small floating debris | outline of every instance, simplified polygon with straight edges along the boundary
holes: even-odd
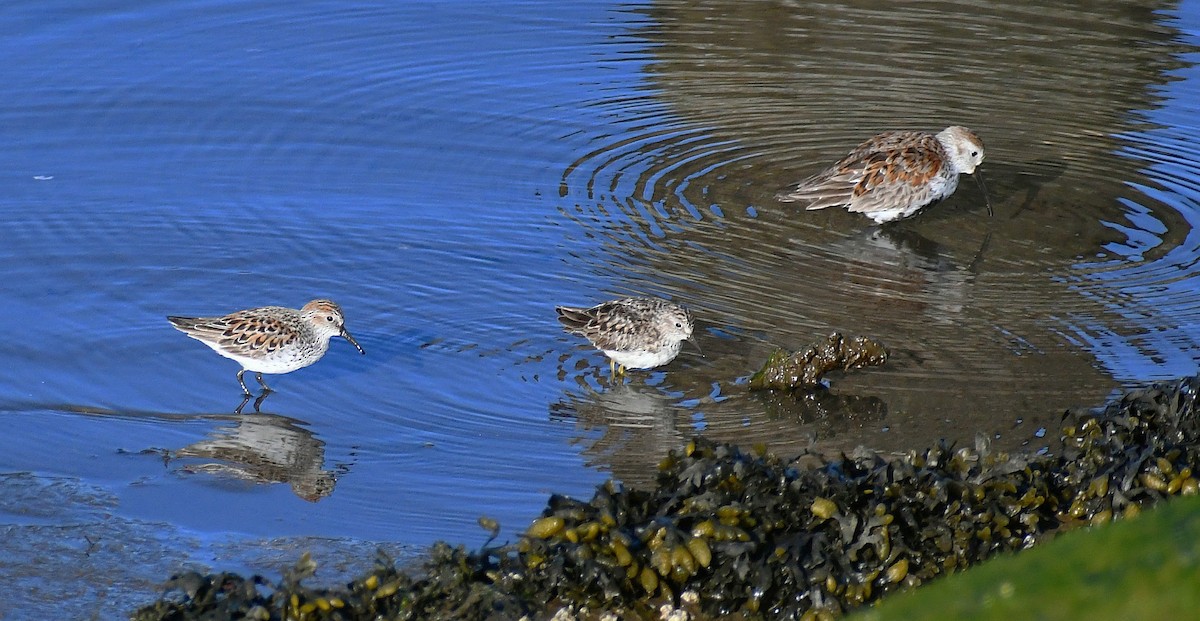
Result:
[[[835,370],[848,371],[865,367],[882,365],[888,359],[888,351],[881,343],[867,337],[846,337],[835,331],[824,340],[790,354],[781,349],[775,350],[761,369],[751,377],[749,384],[750,390],[806,390],[819,387],[821,379],[826,373]]]

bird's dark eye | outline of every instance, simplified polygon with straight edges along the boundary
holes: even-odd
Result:
[[[971,153],[971,157],[977,157],[978,155],[978,151],[972,151]]]
[[[335,320],[333,316],[332,315],[328,315],[326,318],[327,321],[332,322]]]
[[[678,322],[676,322],[675,325],[677,328],[681,328],[683,327],[682,323]]]

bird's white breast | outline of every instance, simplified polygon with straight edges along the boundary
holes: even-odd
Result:
[[[681,348],[681,342],[676,342],[665,344],[658,350],[631,350],[625,351],[603,350],[606,355],[621,366],[634,369],[647,369],[657,367],[668,363],[677,356]]]

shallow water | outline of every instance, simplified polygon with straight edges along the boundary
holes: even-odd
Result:
[[[154,582],[185,566],[270,571],[312,547],[334,582],[346,558],[368,559],[376,541],[404,556],[437,539],[482,544],[479,515],[497,518],[510,537],[539,512],[549,492],[583,495],[611,474],[635,485],[651,481],[658,457],[696,433],[788,451],[915,448],[944,437],[966,442],[983,433],[1006,447],[1042,448],[1055,434],[1061,409],[1099,403],[1117,387],[1196,372],[1199,169],[1196,53],[1197,5],[1110,3],[1064,13],[1057,5],[756,3],[239,3],[199,0],[158,4],[49,2],[0,9],[4,54],[0,123],[5,129],[0,321],[11,333],[0,353],[0,527],[0,576],[23,585],[61,585],[0,603],[0,617],[54,605],[74,616],[116,617],[154,595]],[[966,178],[954,196],[913,220],[884,228],[842,211],[803,212],[773,200],[775,191],[831,162],[874,131],[897,128],[939,129],[952,122],[974,128],[988,147],[982,171],[996,215],[986,216],[979,187]],[[269,380],[277,392],[240,417],[236,366],[170,328],[164,315],[221,313],[262,304],[300,305],[318,295],[338,300],[366,357],[339,340],[316,366]],[[609,387],[604,357],[556,326],[553,305],[592,303],[622,294],[663,294],[693,307],[704,357],[687,350],[670,366]],[[894,352],[886,367],[831,377],[831,393],[806,400],[746,393],[746,379],[774,347],[799,348],[835,329],[882,339]]]

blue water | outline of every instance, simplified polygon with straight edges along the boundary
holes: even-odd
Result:
[[[592,114],[563,115],[559,108],[578,108],[603,66],[583,68],[567,60],[603,36],[618,13],[604,6],[579,6],[562,18],[574,28],[552,31],[533,49],[519,36],[542,19],[537,5],[515,5],[501,22],[484,5],[360,6],[318,2],[297,6],[205,2],[168,4],[148,11],[138,2],[78,12],[74,3],[33,8],[19,19],[26,36],[7,42],[11,71],[6,122],[21,127],[21,139],[5,149],[7,321],[27,336],[6,349],[10,369],[0,389],[17,412],[8,415],[7,467],[100,480],[119,487],[123,513],[204,530],[276,536],[292,534],[346,535],[426,543],[447,533],[464,538],[478,513],[525,516],[537,511],[548,489],[583,491],[603,476],[582,466],[569,441],[574,429],[546,419],[547,402],[559,391],[539,388],[539,369],[521,364],[559,339],[551,321],[555,301],[589,298],[587,283],[571,283],[571,266],[546,249],[565,245],[548,200],[573,145],[561,138],[599,121]],[[148,414],[230,412],[240,399],[232,365],[168,329],[165,314],[211,314],[264,304],[300,305],[318,295],[337,299],[368,356],[360,357],[339,341],[322,364],[275,381],[265,410],[299,419],[325,444],[326,461],[345,465],[335,493],[316,505],[291,496],[285,486],[234,490],[196,477],[182,477],[152,460],[124,454],[150,448],[176,449],[206,436],[213,424],[202,419],[161,420]],[[84,417],[60,409],[61,403],[112,409],[117,415]],[[489,28],[454,34],[456,23],[489,19]],[[606,80],[634,80],[632,64]],[[540,332],[543,348],[517,344]]]
[[[25,586],[45,581],[83,585],[72,598],[0,601],[0,618],[56,601],[65,615],[116,618],[154,595],[155,582],[184,567],[270,571],[315,547],[331,565],[380,545],[412,555],[437,538],[476,546],[487,539],[476,518],[498,518],[510,538],[539,513],[549,492],[582,496],[610,476],[645,485],[662,455],[695,433],[787,450],[914,449],[943,436],[968,442],[981,432],[1012,448],[1047,444],[1062,408],[1097,404],[1120,387],[1196,371],[1198,220],[1197,2],[1161,13],[1107,6],[1046,20],[1056,6],[772,6],[532,2],[283,3],[172,0],[160,3],[20,3],[0,8],[0,109],[1,325],[0,373],[0,579]],[[952,199],[903,226],[881,230],[843,211],[799,212],[771,196],[880,128],[938,128],[952,122],[970,125],[989,146],[984,168],[997,215],[988,219],[969,179]],[[276,392],[238,416],[237,366],[170,328],[166,314],[217,314],[270,303],[298,307],[317,296],[339,301],[366,357],[338,339],[318,365],[268,380]],[[554,304],[590,304],[627,293],[669,296],[694,308],[704,357],[688,350],[669,366],[610,387],[604,358],[554,322]],[[834,400],[810,402],[748,394],[744,382],[774,347],[799,348],[835,329],[878,337],[894,348],[888,367],[831,378]],[[1089,45],[1054,44],[1082,32],[1097,33]]]

